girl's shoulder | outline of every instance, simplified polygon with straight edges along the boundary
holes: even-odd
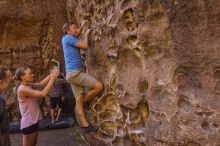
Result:
[[[30,86],[19,85],[17,91],[18,92],[28,89],[32,89],[32,88],[31,84]]]

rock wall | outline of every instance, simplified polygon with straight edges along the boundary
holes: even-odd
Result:
[[[59,53],[61,34],[60,29],[65,20],[73,21],[79,24],[84,20],[90,21],[86,27],[92,28],[90,43],[90,47],[86,52],[86,64],[88,73],[104,83],[105,89],[102,95],[91,100],[91,107],[87,114],[91,122],[101,127],[96,135],[86,135],[87,139],[92,146],[102,146],[106,145],[121,146],[137,146],[141,145],[152,146],[220,146],[220,105],[220,59],[219,41],[220,29],[220,1],[216,0],[132,0],[113,0],[109,1],[97,0],[61,0],[55,2],[51,0],[43,1],[32,1],[2,0],[0,4],[1,11],[0,32],[0,63],[15,68],[21,63],[28,61],[36,73],[38,78],[42,78],[45,74],[49,65],[49,60],[54,56],[63,59]]]
[[[61,30],[63,23],[67,20],[66,13],[66,0],[57,0],[55,4],[53,0],[37,0],[39,1],[27,0],[20,1],[18,0],[1,0],[0,5],[0,65],[9,66],[13,73],[17,67],[23,64],[30,65],[33,71],[35,77],[35,81],[40,81],[48,72],[49,68],[51,64],[50,60],[54,57],[61,60],[60,38],[62,34]],[[10,108],[11,117],[13,121],[18,120],[19,114],[13,89],[4,95],[8,98],[7,103]],[[47,111],[44,103],[43,105],[44,111]],[[45,115],[48,113],[46,112],[43,114]],[[13,84],[17,84],[15,81]]]
[[[220,137],[219,98],[219,81],[220,77],[219,70],[220,63],[219,58],[220,54],[219,47],[219,26],[220,3],[216,0],[211,1],[199,0],[192,1],[188,0],[115,0],[107,1],[95,0],[91,1],[87,0],[67,0],[67,12],[69,21],[73,21],[79,24],[84,20],[91,22],[86,26],[92,28],[90,47],[86,53],[86,60],[88,72],[105,83],[105,90],[102,96],[98,97],[91,101],[93,106],[88,113],[91,121],[101,127],[99,132],[92,138],[88,138],[92,145],[124,145],[128,146],[130,145],[169,146],[173,145],[192,146],[215,146],[220,145],[219,135]],[[101,140],[102,144],[97,143]]]

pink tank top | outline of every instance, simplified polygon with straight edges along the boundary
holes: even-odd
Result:
[[[42,117],[41,114],[38,102],[38,98],[30,97],[19,97],[18,95],[19,107],[22,118],[21,119],[21,129],[27,128],[28,127],[32,125],[37,123],[41,118]],[[18,91],[23,88],[31,88],[31,86],[27,86],[21,85],[18,87]]]

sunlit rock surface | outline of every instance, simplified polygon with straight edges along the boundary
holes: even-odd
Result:
[[[66,14],[65,10],[66,2],[65,0],[57,0],[56,3],[52,0],[37,0],[39,1],[25,0],[21,1],[17,0],[1,0],[0,3],[0,45],[0,65],[8,66],[14,72],[19,65],[25,64],[30,65],[33,71],[35,81],[39,81],[48,74],[48,71],[51,65],[50,61],[54,56],[57,60],[61,55],[62,57],[60,46],[60,38],[62,34],[61,29],[63,24],[66,20]],[[7,97],[7,102],[11,116],[10,116],[13,121],[18,120],[19,116],[17,101],[14,94],[15,92],[15,88],[7,93],[3,94]],[[47,106],[49,102],[49,98],[41,101],[43,115],[47,115],[49,110]],[[18,82],[14,81],[14,86]]]
[[[108,1],[98,0],[68,0],[66,1],[50,3],[60,9],[51,12],[55,18],[53,20],[57,27],[50,27],[46,25],[31,25],[33,30],[33,36],[38,36],[39,29],[47,32],[41,40],[30,37],[23,31],[19,30],[22,34],[15,39],[13,34],[10,42],[1,32],[1,47],[2,52],[7,52],[8,48],[19,48],[20,45],[24,46],[30,42],[41,48],[40,67],[44,63],[44,70],[36,65],[35,71],[39,71],[39,76],[41,76],[47,66],[47,59],[54,55],[50,43],[51,38],[49,34],[52,32],[55,42],[61,40],[61,35],[53,35],[59,32],[65,17],[70,21],[80,24],[83,20],[88,20],[86,27],[92,29],[90,43],[90,48],[85,52],[86,56],[86,65],[88,73],[92,75],[104,83],[105,89],[102,95],[91,100],[91,106],[89,111],[87,111],[87,115],[92,123],[100,127],[99,133],[91,135],[84,135],[91,145],[136,146],[142,145],[153,146],[169,146],[173,145],[190,146],[216,146],[220,145],[220,100],[219,96],[220,90],[220,51],[219,47],[220,37],[220,1],[216,0],[209,1],[203,0],[115,0]],[[9,62],[13,64],[15,59],[1,52],[1,65]],[[35,12],[32,16],[45,16],[45,13]],[[10,16],[18,17],[21,13],[12,13]],[[13,22],[12,29],[21,24]],[[38,49],[34,49],[28,56],[32,59],[31,55]],[[0,29],[10,35],[5,27]],[[23,17],[29,19],[29,13],[28,13]],[[46,3],[42,0],[39,4]],[[59,47],[60,43],[54,43]],[[19,51],[24,54],[25,51]],[[66,5],[66,9],[62,8]]]
[[[88,72],[93,75],[98,79],[104,82],[105,86],[105,90],[101,97],[96,98],[91,101],[93,106],[88,113],[91,121],[101,127],[95,138],[104,140],[107,145],[121,145],[132,146],[136,145],[163,146],[178,145],[191,146],[220,145],[220,121],[219,108],[220,100],[219,96],[220,86],[220,58],[219,39],[220,21],[219,17],[220,13],[220,2],[216,0],[211,1],[199,0],[192,1],[188,0],[117,0],[107,1],[95,0],[91,1],[87,0],[67,0],[67,12],[69,21],[77,22],[79,24],[85,19],[89,21],[88,27],[92,28],[90,45],[90,49],[86,51],[86,60]],[[90,142],[94,141],[94,137]]]

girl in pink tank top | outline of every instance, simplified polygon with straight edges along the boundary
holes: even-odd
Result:
[[[22,117],[21,120],[21,129],[23,129],[30,126],[38,123],[38,119],[39,120],[41,119],[41,115],[40,110],[38,103],[38,98],[30,97],[18,97],[19,105],[20,112]],[[28,86],[20,85],[17,92],[21,91],[19,90],[32,89],[31,86]]]
[[[23,146],[34,146],[37,144],[38,126],[38,120],[41,119],[41,115],[39,106],[37,101],[39,97],[43,97],[46,96],[52,87],[55,81],[59,74],[59,73],[58,69],[54,69],[53,72],[44,79],[39,83],[32,83],[33,79],[33,75],[31,70],[29,67],[25,66],[23,67],[19,67],[16,71],[16,78],[21,81],[21,85],[18,87],[17,94],[19,103],[19,107],[22,118],[21,119],[21,130],[23,134]],[[37,90],[38,88],[42,87],[46,86],[42,91]]]

